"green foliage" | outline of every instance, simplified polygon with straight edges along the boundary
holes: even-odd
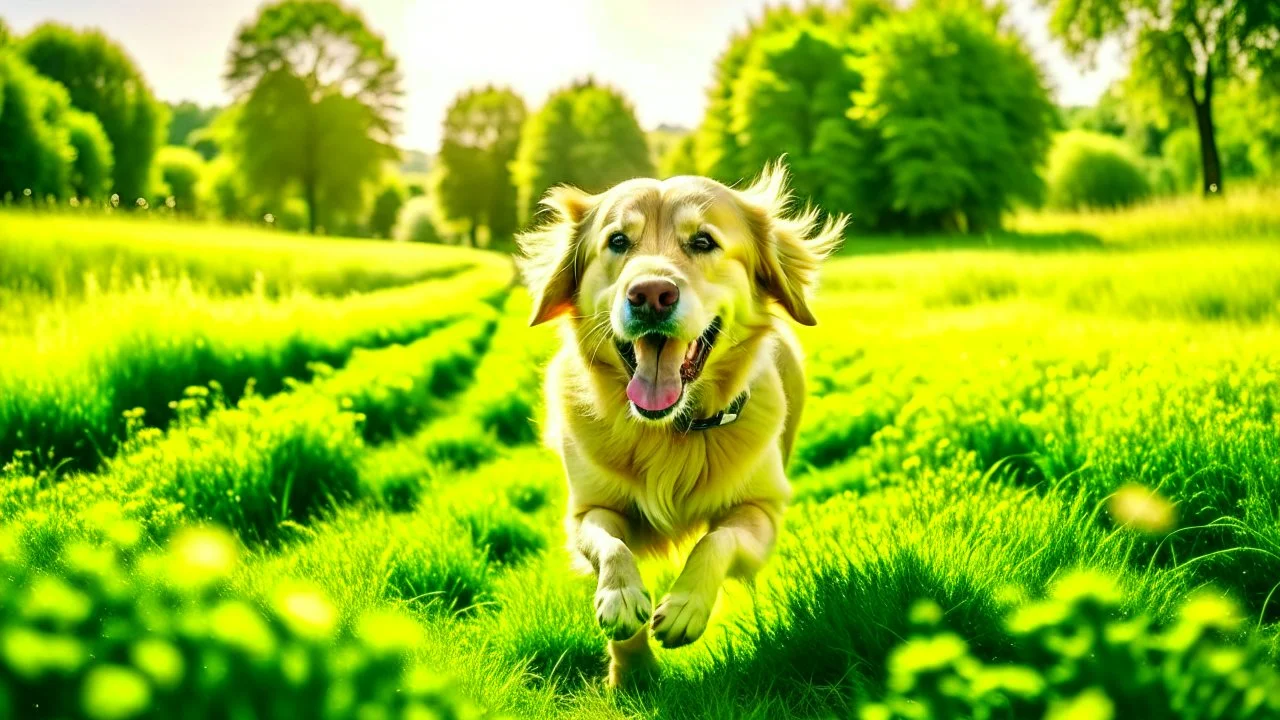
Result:
[[[412,196],[402,207],[393,232],[395,239],[406,242],[423,243],[439,243],[443,240],[436,224],[436,209],[433,199],[424,195]]]
[[[397,61],[387,53],[383,39],[370,31],[359,14],[331,1],[285,0],[262,8],[254,22],[241,27],[231,47],[226,81],[242,106],[236,120],[235,151],[241,170],[262,192],[279,197],[296,184],[308,208],[309,229],[313,234],[345,213],[357,213],[361,208],[360,184],[376,180],[383,162],[396,156],[390,140],[400,91]]]
[[[1050,158],[1046,179],[1049,186],[1048,201],[1051,206],[1067,209],[1101,208],[1106,209],[1128,206],[1150,195],[1150,188],[1139,158],[1121,141],[1108,136],[1082,131],[1071,131],[1060,135],[1055,142]],[[1178,133],[1170,137],[1177,141]]]
[[[395,182],[387,182],[375,196],[368,223],[370,232],[377,238],[391,238],[395,224],[405,201],[405,191]]]
[[[816,28],[802,26],[796,29],[777,33],[756,42],[743,65],[730,97],[731,129],[742,145],[737,155],[740,175],[747,177],[773,159],[785,155],[792,175],[792,188],[801,197],[833,213],[861,210],[861,198],[876,194],[872,188],[863,184],[879,173],[859,173],[859,164],[845,159],[866,155],[858,127],[848,114],[851,94],[860,87],[860,76],[849,64],[850,47],[835,35]]]
[[[869,720],[920,718],[1074,717],[1223,718],[1265,718],[1280,712],[1280,673],[1266,658],[1260,644],[1239,638],[1243,620],[1233,602],[1206,592],[1187,600],[1171,624],[1162,627],[1147,617],[1124,613],[1120,605],[1121,592],[1110,577],[1082,571],[1058,580],[1046,601],[1022,605],[1009,615],[1004,631],[1015,650],[1016,663],[994,665],[974,656],[962,636],[937,627],[943,613],[935,604],[918,604],[912,614],[921,620],[917,634],[894,650],[889,659],[888,697],[880,704],[863,707],[860,717]]]
[[[1162,155],[1174,177],[1177,190],[1182,191],[1192,189],[1199,183],[1201,170],[1201,161],[1198,135],[1193,128],[1182,128],[1167,137],[1162,147]]]
[[[490,246],[510,247],[510,239],[517,228],[516,207],[516,191],[510,168],[515,155],[526,113],[524,101],[511,90],[489,86],[466,91],[457,97],[446,112],[442,142],[435,169],[435,196],[447,219],[466,221],[469,228],[470,244],[477,247],[479,229],[482,225],[488,229]]]
[[[1280,31],[1280,18],[1269,0],[1179,0],[1154,4],[1143,0],[1040,0],[1042,5],[1054,5],[1050,28],[1063,40],[1068,50],[1079,56],[1091,54],[1105,37],[1124,37],[1134,45],[1131,76],[1152,89],[1168,104],[1191,109],[1202,148],[1202,177],[1205,194],[1221,193],[1224,170],[1230,173],[1219,154],[1219,140],[1211,117],[1215,101],[1215,85],[1236,77],[1276,78],[1280,66],[1275,49],[1275,34]]]
[[[111,186],[114,163],[113,151],[110,140],[96,117],[88,113],[72,109],[66,113],[64,120],[68,130],[69,142],[75,152],[75,159],[72,165],[70,180],[71,191],[75,197],[104,202]]]
[[[963,228],[973,233],[1000,227],[1002,214],[1017,201],[1036,202],[1044,186],[1037,172],[1048,150],[1054,112],[1038,68],[1015,35],[999,30],[994,19],[981,11],[957,5],[939,4],[936,8],[925,5],[882,21],[869,34],[864,56],[853,62],[864,77],[864,88],[855,94],[852,115],[875,138],[870,155],[891,180],[887,191],[871,192],[865,212],[873,224],[898,214],[908,226],[931,228]]]
[[[219,530],[189,530],[161,550],[148,552],[139,542],[138,526],[113,517],[105,507],[99,511],[97,542],[78,540],[57,550],[54,573],[38,572],[11,535],[3,535],[0,568],[8,580],[0,591],[0,607],[6,620],[0,663],[0,714],[17,717],[35,713],[94,720],[173,717],[284,716],[335,718],[376,715],[380,717],[464,717],[474,713],[435,673],[416,666],[413,657],[424,641],[422,628],[407,614],[383,609],[365,613],[351,625],[340,628],[332,603],[308,585],[278,580],[267,601],[259,604],[229,586],[240,562],[237,542]]]
[[[188,148],[169,145],[161,148],[156,158],[156,163],[168,191],[168,196],[174,200],[173,209],[182,214],[194,214],[199,211],[198,189],[205,171],[205,161],[199,153]]]
[[[125,206],[132,206],[136,199],[149,197],[151,192],[152,163],[165,135],[168,111],[155,98],[133,61],[117,44],[97,30],[77,31],[61,25],[50,23],[38,27],[25,36],[19,46],[22,55],[39,73],[60,83],[68,92],[72,106],[97,117],[110,142],[114,159],[113,188]]]
[[[663,179],[677,176],[698,174],[695,155],[696,137],[691,133],[683,136],[671,144],[661,157],[658,164],[658,176]]]
[[[190,147],[197,138],[197,133],[210,125],[223,109],[216,106],[203,107],[191,101],[184,101],[176,104],[169,104],[170,120],[168,127],[167,145]],[[207,161],[211,156],[204,156]]]
[[[7,49],[0,49],[0,198],[29,202],[49,196],[61,197],[68,193],[76,149],[73,145],[65,123],[69,112],[69,101],[65,89],[56,83],[41,77],[15,54]]]
[[[570,184],[591,192],[600,192],[621,181],[636,177],[651,176],[654,172],[644,133],[640,128],[630,104],[618,91],[588,79],[553,93],[542,108],[532,114],[522,128],[520,142],[512,170],[518,192],[519,217],[526,222],[534,217],[538,203],[548,189],[559,184]]]

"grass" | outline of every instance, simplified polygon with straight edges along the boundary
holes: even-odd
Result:
[[[603,688],[604,638],[590,615],[593,580],[571,572],[560,519],[566,500],[560,462],[538,444],[541,370],[558,340],[548,328],[527,329],[529,297],[519,289],[504,295],[506,260],[475,260],[471,270],[368,292],[355,287],[319,294],[187,290],[164,270],[152,284],[102,293],[116,323],[58,345],[66,370],[13,362],[11,372],[53,373],[85,403],[109,396],[125,355],[93,354],[121,340],[128,329],[218,342],[223,388],[253,376],[260,390],[245,399],[183,388],[212,380],[184,369],[186,356],[148,349],[150,380],[166,399],[167,422],[108,402],[119,423],[105,438],[129,438],[92,472],[54,471],[59,455],[20,456],[0,478],[0,511],[23,568],[58,570],[73,539],[108,544],[98,519],[104,509],[138,522],[139,547],[161,543],[193,521],[223,524],[251,548],[221,591],[271,618],[282,582],[302,577],[329,600],[336,629],[356,634],[370,613],[393,612],[408,623],[413,663],[451,676],[448,695],[514,717],[913,717],[927,707],[934,717],[1033,717],[1103,708],[1167,717],[1266,717],[1280,706],[1275,664],[1280,640],[1280,233],[1274,191],[1235,192],[1222,204],[1185,200],[1113,213],[1022,215],[1010,235],[950,247],[929,238],[856,241],[828,265],[814,307],[820,326],[801,330],[811,391],[790,472],[796,492],[773,559],[752,585],[727,584],[705,637],[686,649],[658,652],[663,674],[651,689],[615,694]],[[57,320],[21,330],[23,343],[73,325],[81,301],[68,296],[33,306]],[[660,597],[679,566],[657,558],[642,566],[647,588]],[[36,405],[51,420],[80,417],[69,393]],[[32,403],[40,383],[13,382],[1,403]],[[0,651],[0,688],[10,678]]]
[[[260,295],[217,300],[180,284],[176,287],[164,282],[91,301],[62,319],[61,328],[31,337],[0,337],[0,460],[6,461],[19,450],[45,465],[66,464],[72,469],[90,470],[114,454],[123,437],[126,411],[141,409],[145,423],[163,429],[176,417],[171,405],[188,386],[218,383],[233,403],[250,387],[262,396],[280,392],[289,378],[308,380],[320,364],[341,366],[355,350],[412,341],[472,311],[455,303],[458,296],[499,299],[511,275],[490,263],[448,278],[334,300],[302,294],[274,301]]]

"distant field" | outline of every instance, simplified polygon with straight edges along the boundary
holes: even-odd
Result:
[[[1036,718],[1056,702],[1051,656],[1109,696],[1118,717],[1141,717],[1155,687],[1184,699],[1185,717],[1264,717],[1280,704],[1280,640],[1280,197],[1261,190],[1221,205],[1189,201],[1113,214],[1020,216],[1015,235],[949,249],[932,240],[852,239],[825,271],[813,329],[801,329],[812,392],[790,470],[796,493],[777,554],[753,589],[729,586],[705,638],[687,649],[659,652],[665,674],[654,689],[627,695],[604,691],[604,639],[591,617],[592,581],[570,573],[560,519],[565,501],[559,460],[537,445],[541,370],[558,341],[552,328],[527,328],[529,301],[505,257],[445,248],[306,239],[208,226],[0,214],[0,291],[24,299],[23,312],[0,330],[0,464],[12,460],[0,480],[0,562],[33,588],[46,568],[93,603],[152,602],[148,554],[206,520],[230,530],[245,548],[238,562],[220,565],[216,596],[285,620],[278,637],[307,636],[278,608],[286,578],[310,582],[333,638],[368,638],[368,614],[398,608],[408,618],[405,662],[447,679],[438,697],[516,717],[857,717],[861,706],[954,675],[978,683]],[[90,658],[35,671],[0,652],[0,685],[14,698],[59,703],[48,677],[79,679],[103,667],[146,667],[85,614],[22,620],[48,644],[68,638]],[[267,695],[284,681],[291,646],[284,639],[251,652],[227,637],[175,632],[175,647],[229,654],[242,687]],[[85,589],[78,564],[88,539],[138,579],[109,591]],[[647,588],[661,596],[676,568],[658,561],[646,566]],[[207,691],[153,681],[156,702],[178,701]],[[1225,590],[1231,601],[1206,614],[1203,587]],[[1165,669],[1147,677],[1132,669],[1138,655]],[[1212,691],[1224,704],[1199,711],[1194,699]],[[324,644],[314,658],[340,657]],[[1027,605],[1050,594],[1058,605]],[[933,600],[936,617],[914,603]]]

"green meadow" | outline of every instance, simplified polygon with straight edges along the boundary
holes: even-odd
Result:
[[[571,572],[561,521],[566,499],[558,459],[539,444],[542,368],[560,340],[552,327],[527,328],[529,301],[507,255],[439,246],[290,238],[279,234],[160,220],[0,214],[0,287],[6,310],[0,336],[0,570],[0,717],[152,717],[196,708],[213,717],[266,716],[283,711],[350,717],[1074,717],[1265,718],[1280,712],[1280,242],[1280,196],[1257,190],[1214,200],[1167,200],[1122,211],[1019,215],[1011,232],[948,245],[917,237],[853,237],[825,267],[815,309],[820,325],[797,330],[806,349],[810,396],[790,471],[796,495],[773,559],[752,585],[726,585],[707,635],[689,648],[658,652],[664,670],[654,687],[623,693],[604,689],[605,638],[591,616],[592,580]],[[646,586],[660,596],[679,569],[679,557],[646,562]]]

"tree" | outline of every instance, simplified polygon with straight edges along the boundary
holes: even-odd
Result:
[[[68,194],[72,165],[76,156],[64,121],[70,106],[66,90],[57,83],[41,76],[12,52],[0,48],[0,198],[43,198],[47,196],[63,197]]]
[[[544,107],[529,117],[522,130],[519,148],[512,168],[518,192],[520,216],[524,221],[531,219],[542,196],[553,186],[564,183],[575,185],[589,192],[598,192],[626,179],[652,175],[654,171],[645,136],[628,101],[617,91],[588,79],[553,93]]]
[[[405,192],[397,182],[392,181],[385,184],[375,196],[372,208],[368,222],[369,230],[375,237],[387,239],[391,238],[399,213],[405,202]]]
[[[516,229],[516,191],[509,168],[515,156],[526,114],[524,101],[511,90],[489,86],[466,91],[456,98],[446,113],[442,143],[435,172],[436,183],[435,192],[442,209],[450,219],[465,219],[468,223],[471,246],[478,245],[478,231],[482,225],[488,228],[491,241],[513,235]]]
[[[97,117],[111,143],[114,159],[113,187],[127,206],[132,206],[134,200],[148,195],[154,157],[165,136],[166,110],[155,98],[134,63],[118,45],[96,30],[80,32],[58,24],[46,24],[38,27],[25,37],[19,45],[23,57],[39,73],[58,82],[66,88],[72,106]]]
[[[383,39],[368,29],[360,15],[328,0],[288,0],[264,7],[254,22],[241,28],[233,42],[226,77],[227,86],[243,106],[238,118],[236,145],[244,171],[270,193],[282,196],[293,183],[299,185],[308,210],[308,228],[313,233],[337,213],[358,211],[363,200],[360,185],[377,179],[383,161],[396,157],[391,142],[401,89],[396,59],[387,53]]]
[[[854,66],[862,73],[863,89],[854,94],[851,114],[875,139],[873,153],[852,162],[874,164],[886,170],[892,182],[868,199],[881,202],[880,213],[897,213],[908,226],[918,229],[964,229],[979,233],[998,226],[1003,212],[1017,199],[1037,203],[1044,188],[1039,174],[1057,117],[1038,68],[1016,36],[1000,32],[998,11],[956,3],[924,4],[876,24]]]
[[[157,155],[157,162],[163,181],[168,189],[168,195],[173,198],[175,211],[182,214],[195,214],[198,209],[198,189],[206,169],[204,160],[200,154],[189,148],[178,146],[164,146]]]
[[[753,177],[760,172],[760,166],[749,167],[740,161],[741,139],[732,129],[732,97],[734,88],[756,44],[773,34],[788,31],[800,25],[829,29],[834,35],[852,35],[893,11],[888,0],[849,0],[840,10],[834,10],[822,4],[809,4],[799,9],[780,4],[767,8],[759,19],[753,20],[746,30],[733,36],[728,46],[716,62],[712,85],[708,92],[707,109],[703,121],[695,132],[694,151],[698,173],[731,184]]]
[[[860,213],[862,198],[877,191],[864,181],[876,174],[851,159],[865,155],[860,127],[848,114],[853,93],[861,87],[861,78],[851,65],[853,50],[836,32],[805,24],[758,40],[742,66],[730,97],[730,129],[739,145],[735,156],[739,175],[745,176],[784,154],[792,172],[792,188],[799,197],[815,203],[828,212]]]
[[[201,145],[202,136],[200,132],[210,126],[220,113],[222,109],[216,106],[202,107],[192,101],[185,101],[175,104],[169,104],[170,120],[168,128],[167,145],[192,147],[207,160],[211,159],[215,147],[210,143],[206,142]]]
[[[1214,123],[1213,104],[1217,83],[1244,72],[1276,82],[1280,61],[1277,36],[1280,32],[1280,6],[1272,0],[1041,0],[1042,5],[1054,4],[1051,28],[1077,56],[1091,55],[1102,38],[1117,36],[1133,41],[1133,75],[1148,79],[1166,99],[1179,99],[1191,109],[1200,142],[1203,190],[1206,195],[1223,192],[1223,175]]]
[[[109,138],[95,115],[69,108],[65,116],[68,138],[75,154],[70,177],[71,190],[76,197],[103,200],[110,193],[114,163],[113,151]]]

